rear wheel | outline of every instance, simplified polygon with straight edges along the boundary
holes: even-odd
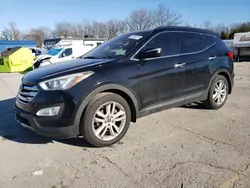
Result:
[[[96,95],[92,101],[88,104],[80,126],[80,132],[88,142],[94,146],[98,147],[102,147],[111,145],[117,142],[124,137],[129,127],[131,119],[131,111],[129,106],[126,100],[120,96],[113,93],[101,93]]]
[[[229,87],[227,79],[223,76],[221,75],[217,75],[219,76],[216,76],[211,85],[209,92],[208,98],[204,103],[205,106],[210,109],[218,109],[222,107],[225,103],[227,99],[229,90]]]

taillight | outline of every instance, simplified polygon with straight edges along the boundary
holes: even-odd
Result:
[[[231,50],[229,53],[228,51],[228,55],[233,61],[234,59],[234,54]]]

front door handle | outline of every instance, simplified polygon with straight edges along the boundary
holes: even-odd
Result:
[[[187,64],[185,63],[181,63],[179,64],[175,64],[175,68],[179,68],[185,66]]]

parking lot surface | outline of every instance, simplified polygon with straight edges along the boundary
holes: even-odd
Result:
[[[168,188],[209,188],[213,187],[226,188],[245,188],[250,187],[250,62],[235,63],[235,86],[225,106],[221,109],[216,111],[206,110],[194,104],[184,107],[176,108],[154,114],[138,120],[136,124],[132,124],[127,134],[118,144],[104,148],[92,148],[83,139],[61,140],[54,140],[38,136],[34,133],[21,127],[14,119],[13,106],[22,75],[18,73],[10,74],[0,74],[0,188],[7,188],[13,187],[64,188],[79,187],[94,188],[98,187],[117,188],[127,187],[132,188],[138,187],[155,188],[161,187]]]

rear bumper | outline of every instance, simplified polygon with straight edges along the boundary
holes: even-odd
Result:
[[[60,139],[73,138],[78,136],[78,132],[77,127],[73,125],[71,126],[64,127],[60,127],[60,125],[56,125],[52,127],[46,127],[40,126],[35,116],[22,110],[16,106],[15,107],[15,118],[23,127],[31,130],[40,135],[47,137],[57,138]]]

